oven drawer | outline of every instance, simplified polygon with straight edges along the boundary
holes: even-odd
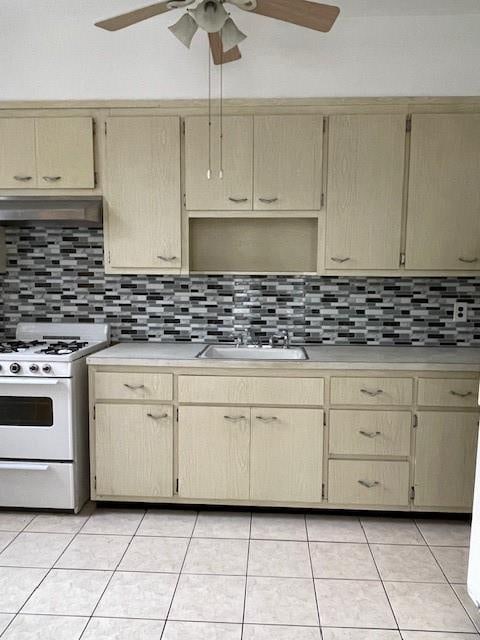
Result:
[[[97,400],[122,400],[171,401],[173,398],[173,374],[167,374],[128,372],[97,372],[95,375],[95,396]]]
[[[8,461],[0,460],[0,507],[46,508],[53,509],[75,509],[74,482],[74,465],[70,463]]]
[[[418,385],[418,405],[426,406],[459,407],[471,407],[473,408],[477,406],[479,383],[477,379],[420,379]]]

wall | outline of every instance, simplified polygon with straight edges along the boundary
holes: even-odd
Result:
[[[0,298],[3,302],[3,320],[0,324],[0,336],[13,337],[18,321],[94,321],[111,323],[114,340],[146,339],[210,341],[232,340],[236,332],[251,327],[264,339],[281,329],[288,329],[298,342],[348,344],[480,345],[480,278],[401,278],[267,277],[229,276],[157,277],[105,276],[103,268],[103,239],[101,230],[7,228],[8,273],[0,280]],[[458,299],[467,301],[471,308],[468,322],[457,324],[452,323],[453,302]]]
[[[480,95],[478,64],[480,57],[480,13],[454,15],[437,13],[440,4],[450,12],[479,9],[478,3],[467,0],[430,0],[393,2],[338,0],[343,12],[330,34],[324,34],[231,9],[239,25],[249,36],[242,45],[243,61],[225,67],[225,93],[227,97],[369,96]],[[163,15],[117,33],[108,33],[92,26],[95,21],[148,4],[148,0],[41,0],[0,0],[0,100],[152,98],[199,98],[207,96],[207,46],[205,37],[197,37],[189,52],[166,29],[176,20],[175,13]],[[436,15],[377,15],[382,5],[395,13],[419,13],[418,5],[427,7]]]

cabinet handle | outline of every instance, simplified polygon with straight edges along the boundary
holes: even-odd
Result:
[[[231,202],[238,203],[244,203],[248,202],[248,198],[240,198],[228,197],[228,198]]]
[[[272,204],[278,201],[278,197],[270,198],[264,198],[260,197],[259,200],[261,202],[267,204]]]
[[[60,176],[43,176],[43,180],[47,182],[57,182],[61,180],[63,178]]]
[[[371,397],[376,397],[384,393],[382,389],[380,389],[374,390],[374,391],[362,388],[360,391],[362,393]]]
[[[343,257],[345,258],[337,257],[333,257],[330,259],[334,262],[339,263],[341,264],[351,260],[351,258],[349,257]]]
[[[358,480],[358,484],[359,484],[369,489],[373,488],[376,486],[380,485],[380,482],[376,481],[371,482],[364,480]]]
[[[256,416],[256,419],[266,423],[270,423],[273,422],[278,421],[278,418],[275,416],[266,417],[264,416]]]
[[[176,260],[177,260],[177,256],[166,256],[158,255],[157,258],[163,261],[168,262],[172,262]]]
[[[465,263],[470,264],[478,262],[478,257],[471,258],[459,257],[459,261]]]
[[[124,383],[124,386],[129,389],[134,391],[142,389],[146,388],[144,387],[146,386],[142,384],[140,385],[133,385],[126,383]]]
[[[32,180],[32,176],[27,176],[15,175],[14,178],[16,181],[25,182]]]
[[[451,390],[450,393],[452,396],[456,396],[462,398],[466,398],[473,395],[474,394],[470,391],[466,392],[460,392],[453,390]]]
[[[156,415],[149,413],[147,413],[147,417],[148,417],[154,420],[161,420],[165,419],[169,417],[169,415],[170,414],[166,413],[160,415]]]
[[[365,437],[372,438],[374,438],[382,434],[381,433],[380,431],[373,432],[369,432],[362,430],[360,430],[359,433]]]
[[[231,422],[239,422],[243,420],[246,420],[246,416],[232,416],[226,415],[225,414],[224,419]]]

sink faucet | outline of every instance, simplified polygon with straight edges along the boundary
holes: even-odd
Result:
[[[272,335],[269,340],[269,345],[273,348],[276,342],[281,343],[284,349],[288,349],[290,346],[290,336],[288,330],[284,330],[280,332]]]
[[[259,346],[259,340],[256,338],[254,330],[250,327],[250,328],[244,330],[237,335],[235,342],[236,347],[238,348],[242,346]]]

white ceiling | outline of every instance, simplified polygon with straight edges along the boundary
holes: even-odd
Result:
[[[325,3],[337,5],[341,8],[344,17],[392,16],[437,15],[458,15],[465,14],[480,13],[480,0],[323,0]]]

